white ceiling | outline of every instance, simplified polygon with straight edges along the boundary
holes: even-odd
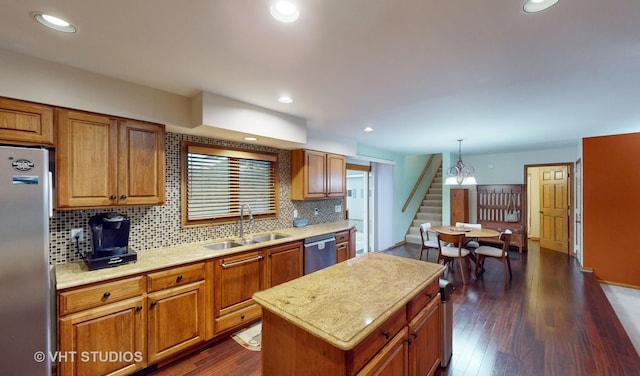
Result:
[[[206,91],[307,119],[308,126],[384,149],[412,154],[457,151],[456,139],[463,138],[463,154],[547,148],[577,145],[581,137],[640,131],[640,0],[560,0],[554,7],[537,14],[525,14],[522,9],[524,0],[299,0],[301,16],[295,24],[278,23],[269,15],[269,0],[135,0],[131,1],[43,0],[0,0],[0,48],[17,52],[186,96]],[[38,9],[69,20],[79,28],[76,34],[60,34],[35,23],[29,13]],[[286,106],[275,101],[281,93],[289,93],[296,101]],[[375,132],[361,132],[366,125],[375,128]]]

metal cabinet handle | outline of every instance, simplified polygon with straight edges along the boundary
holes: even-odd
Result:
[[[140,305],[139,304],[136,308],[136,311],[141,311],[143,307]]]
[[[150,305],[151,308],[155,307],[157,305],[157,301],[153,301]]]
[[[264,257],[261,255],[256,256],[256,257],[248,259],[238,261],[229,263],[225,263],[224,258],[221,262],[221,266],[222,268],[226,268],[234,266],[236,266],[248,263],[262,259]]]
[[[109,200],[114,200],[118,197],[115,195],[111,195],[109,198]]]
[[[106,292],[103,294],[103,298],[105,298],[105,299],[110,297],[110,292]]]
[[[178,282],[182,281],[183,277],[182,275],[178,275],[176,279],[176,282]]]
[[[245,314],[241,315],[241,320],[244,320],[245,319],[245,315],[243,315]]]
[[[120,196],[120,199],[123,200],[127,199],[127,195],[124,194]]]
[[[427,293],[427,297],[430,299],[433,298],[433,294],[431,293]]]
[[[383,334],[387,340],[390,338],[390,332],[388,331],[384,331]]]
[[[412,335],[414,339],[418,337],[418,333],[414,331],[413,333],[412,331]]]

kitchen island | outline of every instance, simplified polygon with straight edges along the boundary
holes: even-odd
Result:
[[[442,265],[378,253],[368,253],[286,283],[254,294],[253,299],[263,308],[262,357],[264,375],[363,375],[389,372],[393,374],[433,374],[439,363],[440,339],[440,308],[438,281],[444,271]]]

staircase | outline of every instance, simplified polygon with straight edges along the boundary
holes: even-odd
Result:
[[[422,223],[429,222],[433,225],[442,225],[442,188],[443,184],[442,177],[442,165],[440,165],[427,191],[420,207],[419,208],[405,237],[406,243],[420,244],[421,242],[419,227]]]

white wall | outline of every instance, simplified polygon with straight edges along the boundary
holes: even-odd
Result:
[[[186,97],[115,79],[82,70],[29,57],[0,49],[0,96],[32,101],[53,105],[135,119],[185,127],[190,123],[190,100]]]
[[[463,156],[463,164],[474,167],[478,184],[524,184],[526,172],[524,166],[549,163],[574,162],[580,158],[580,147],[579,142],[574,146],[562,148],[515,152]],[[469,217],[471,223],[477,221],[477,189],[473,186],[464,186],[469,189]],[[444,186],[443,193],[443,224],[447,224],[450,217],[450,205],[449,186]],[[446,171],[456,159],[445,153],[443,157],[443,174],[446,175]]]
[[[470,165],[475,168],[478,184],[525,184],[524,177],[525,176],[524,165],[529,165],[549,163],[570,162],[576,161],[579,157],[579,142],[576,142],[575,146],[558,149],[545,149],[530,151],[463,156],[463,161],[466,165]]]
[[[0,49],[0,96],[25,100],[63,107],[165,124],[168,131],[242,142],[242,132],[261,136],[260,144],[285,149],[300,147],[352,156],[356,154],[356,142],[316,132],[307,135],[307,120],[209,93],[203,93],[191,98],[63,65]]]

